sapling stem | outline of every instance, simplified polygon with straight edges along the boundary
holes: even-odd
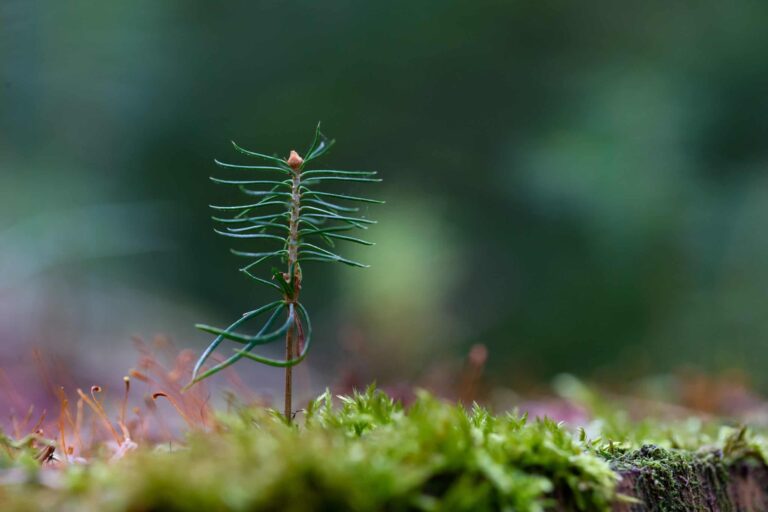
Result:
[[[285,373],[284,398],[284,413],[286,420],[289,424],[292,423],[292,366],[285,366]],[[286,360],[290,360],[293,356],[293,339],[292,335],[293,329],[290,328],[286,336]]]
[[[292,293],[285,296],[286,303],[297,303],[301,285],[301,274],[298,264],[299,232],[299,217],[301,209],[301,169],[304,161],[296,151],[292,150],[286,162],[293,172],[291,190],[291,207],[289,223],[288,258],[288,269],[285,275],[286,282],[293,282],[289,289]],[[284,402],[284,414],[288,423],[292,423],[292,396],[293,392],[292,379],[292,366],[285,366]],[[286,333],[285,342],[285,358],[287,362],[294,358],[294,333],[296,329],[292,325]]]

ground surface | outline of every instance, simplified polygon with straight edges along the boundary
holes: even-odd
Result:
[[[768,475],[763,438],[744,428],[687,422],[674,425],[629,424],[619,416],[592,421],[582,429],[544,419],[530,420],[515,413],[493,415],[479,407],[468,409],[449,405],[424,393],[406,410],[383,393],[372,391],[334,400],[328,394],[311,403],[290,427],[276,414],[261,408],[233,408],[229,414],[211,416],[199,425],[190,420],[189,432],[179,441],[158,443],[148,437],[135,441],[130,435],[135,426],[116,422],[113,441],[87,443],[64,427],[65,436],[48,440],[41,434],[22,439],[6,436],[0,445],[0,508],[4,511],[70,510],[85,511],[150,511],[351,510],[358,511],[399,510],[617,511],[768,510]],[[110,420],[104,416],[103,430],[109,430]]]

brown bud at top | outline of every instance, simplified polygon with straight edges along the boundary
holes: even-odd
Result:
[[[304,161],[301,157],[295,150],[291,150],[289,157],[286,162],[294,171],[298,171],[298,170]]]

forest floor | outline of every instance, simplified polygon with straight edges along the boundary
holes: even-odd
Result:
[[[550,510],[607,511],[768,510],[768,444],[759,431],[713,419],[635,420],[611,403],[591,404],[597,414],[581,426],[540,418],[532,419],[515,411],[495,415],[480,406],[463,407],[420,391],[407,408],[372,386],[365,392],[336,397],[326,393],[309,403],[289,425],[279,413],[263,407],[230,404],[226,413],[205,410],[206,397],[158,393],[147,402],[168,400],[186,425],[181,434],[158,428],[148,431],[137,407],[131,420],[124,404],[118,404],[115,421],[98,398],[99,389],[79,393],[73,408],[62,394],[61,410],[49,437],[39,424],[22,436],[30,417],[13,421],[15,431],[0,436],[0,507],[4,512],[27,511],[257,511],[500,510],[521,512]]]

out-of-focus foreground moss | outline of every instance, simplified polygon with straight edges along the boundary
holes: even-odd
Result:
[[[542,511],[559,502],[566,510],[607,511],[616,496],[617,475],[610,466],[628,460],[641,443],[654,442],[677,457],[717,452],[721,458],[755,456],[764,460],[763,442],[742,430],[692,428],[671,436],[670,431],[646,426],[631,433],[612,421],[599,422],[601,432],[572,431],[549,420],[530,421],[513,413],[494,416],[478,406],[469,411],[423,394],[406,410],[383,393],[372,391],[341,398],[341,407],[333,407],[328,393],[310,404],[300,425],[289,426],[275,414],[262,410],[244,410],[220,418],[212,431],[191,433],[183,447],[142,447],[115,462],[95,461],[55,468],[41,468],[31,455],[5,444],[0,460],[3,482],[0,488],[2,511],[72,510],[83,511],[173,511],[200,510],[223,511],[273,510],[290,511],[319,510],[477,510]]]

